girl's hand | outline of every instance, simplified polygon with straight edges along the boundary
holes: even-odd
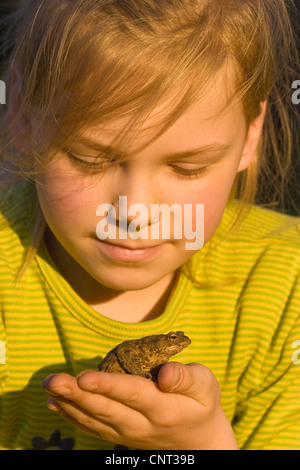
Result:
[[[203,449],[238,449],[233,431],[222,409],[220,402],[220,387],[213,373],[205,366],[195,363],[185,365],[175,362],[169,362],[161,368],[158,377],[158,384],[139,376],[89,371],[77,378],[64,373],[47,376],[42,385],[51,396],[47,403],[49,408],[57,412],[66,420],[75,426],[92,435],[111,442],[130,447],[155,450],[184,449],[190,450]]]

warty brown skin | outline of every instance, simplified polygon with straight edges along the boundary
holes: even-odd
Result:
[[[99,371],[138,375],[156,381],[157,368],[167,362],[169,358],[180,352],[192,342],[181,330],[176,332],[169,332],[168,334],[152,335],[137,339],[124,341],[118,345],[109,352],[98,366]]]

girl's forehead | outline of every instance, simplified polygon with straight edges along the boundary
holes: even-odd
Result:
[[[238,124],[244,125],[245,120],[242,103],[235,99],[234,94],[234,90],[228,90],[222,77],[218,76],[207,83],[198,100],[191,104],[187,111],[182,115],[166,130],[165,134],[178,140],[182,134],[187,136],[196,133],[207,133],[216,128],[229,129]],[[131,127],[126,135],[129,139],[133,137],[134,141],[141,143],[154,135],[160,124],[167,115],[172,112],[177,95],[176,94],[159,105],[152,111],[143,124]],[[87,140],[97,138],[108,145],[120,134],[128,124],[130,118],[127,117],[89,127],[82,132],[82,137]]]

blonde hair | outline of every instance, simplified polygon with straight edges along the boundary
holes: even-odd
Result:
[[[228,90],[234,84],[235,93],[227,103],[237,98],[242,103],[247,126],[260,114],[260,103],[267,100],[266,118],[256,159],[246,171],[237,174],[230,198],[240,200],[240,209],[230,231],[237,227],[249,207],[269,191],[266,203],[277,204],[277,210],[283,210],[289,182],[293,180],[292,143],[292,125],[291,85],[300,67],[288,7],[295,14],[293,2],[280,0],[156,0],[29,0],[20,2],[20,8],[10,17],[13,45],[8,32],[4,42],[12,51],[9,63],[16,60],[22,79],[22,98],[16,118],[10,123],[6,112],[1,117],[1,165],[12,177],[35,180],[37,164],[56,156],[57,151],[76,141],[84,128],[126,117],[132,117],[123,133],[123,142],[131,129],[139,130],[156,106],[173,97],[172,106],[166,119],[162,120],[152,141],[168,129],[195,101],[199,100],[208,79],[223,69]],[[23,121],[29,125],[38,118],[43,131],[43,140],[32,138],[35,145],[29,152],[18,150],[10,136],[10,128]],[[38,205],[32,243],[17,278],[19,280],[30,264],[41,242],[46,224]],[[7,84],[9,97],[10,72],[8,67],[4,79]]]

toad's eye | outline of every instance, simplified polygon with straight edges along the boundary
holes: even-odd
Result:
[[[170,339],[173,341],[177,339],[177,335],[174,335],[174,334],[170,336]]]

